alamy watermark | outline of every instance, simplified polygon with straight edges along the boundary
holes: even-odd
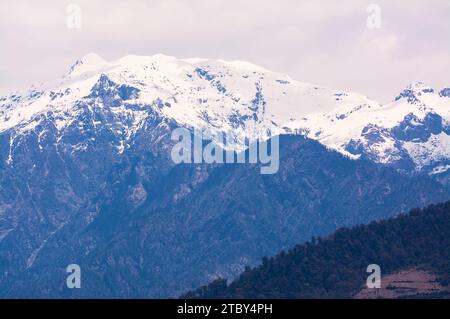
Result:
[[[375,264],[371,264],[367,266],[366,272],[371,274],[367,278],[366,282],[367,288],[372,289],[377,289],[381,288],[381,268],[379,265]]]
[[[81,287],[81,267],[76,264],[72,264],[67,266],[66,271],[69,275],[66,280],[66,282],[67,288],[72,289],[80,289]]]
[[[81,27],[81,8],[78,4],[72,3],[67,6],[66,11],[68,15],[66,20],[66,24],[67,28],[72,29],[80,29]]]
[[[369,14],[366,20],[366,24],[369,29],[380,29],[381,27],[381,7],[377,4],[371,4],[366,8],[366,12],[369,13]]]
[[[246,139],[242,142],[235,136],[232,133],[226,134],[220,132],[212,134],[208,131],[204,131],[199,129],[194,129],[193,132],[184,128],[178,128],[172,131],[171,140],[178,142],[172,147],[171,156],[173,162],[177,164],[182,163],[204,163],[211,164],[215,163],[222,164],[224,163],[229,164],[240,163],[261,164],[260,171],[261,174],[274,174],[278,172],[279,166],[279,135],[273,135],[263,139],[259,137],[252,142]]]

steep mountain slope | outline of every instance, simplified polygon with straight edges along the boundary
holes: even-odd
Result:
[[[51,224],[45,221],[24,220],[1,241],[2,273],[7,273],[1,283],[5,296],[41,296],[141,297],[156,297],[173,296],[205,283],[218,276],[234,277],[248,265],[255,265],[260,258],[308,239],[312,236],[326,234],[341,226],[348,226],[390,216],[398,212],[449,198],[439,184],[425,177],[404,177],[390,169],[380,167],[366,160],[354,161],[328,150],[318,143],[299,136],[283,136],[280,141],[280,171],[274,175],[261,175],[257,165],[198,165],[182,164],[175,166],[164,165],[164,158],[152,152],[133,147],[109,168],[109,161],[102,160],[100,166],[91,162],[91,168],[100,171],[110,169],[102,175],[96,174],[104,180],[95,183],[102,186],[96,194],[84,193],[88,199],[62,221]],[[64,288],[65,266],[72,263],[80,264],[84,274],[83,289],[75,292]],[[37,207],[38,215],[49,219],[52,214]],[[28,218],[36,215],[29,211]]]
[[[396,167],[408,173],[404,175],[379,164],[381,157],[371,156],[370,146],[347,148],[344,138],[334,145],[329,135],[318,133],[329,126],[314,117],[349,111],[352,122],[354,112],[365,112],[365,120],[388,109],[359,94],[341,92],[298,82],[287,77],[247,63],[194,59],[181,60],[161,55],[150,57],[129,56],[109,63],[94,54],[78,60],[63,78],[34,88],[28,92],[0,97],[0,291],[3,296],[172,296],[204,283],[219,275],[233,276],[262,257],[319,234],[325,234],[339,227],[385,217],[410,208],[448,199],[448,191],[421,172],[405,152],[401,154],[411,166]],[[280,171],[272,176],[260,176],[258,165],[175,165],[170,156],[172,147],[171,132],[177,127],[208,128],[213,132],[230,131],[240,138],[234,143],[220,146],[242,150],[241,140],[289,133],[297,136],[282,136]],[[65,265],[78,262],[84,269],[84,291],[65,290]],[[432,129],[420,124],[414,134],[425,134],[424,140],[437,135],[434,124]],[[445,144],[438,140],[435,158],[442,162],[447,161]],[[347,136],[356,146],[358,137],[351,134]],[[441,173],[430,176],[445,176],[445,169],[439,168]],[[438,100],[444,104],[448,96],[444,94]],[[304,134],[319,141],[305,139]]]
[[[330,236],[323,239],[315,239],[313,243],[308,242],[271,258],[265,258],[262,265],[253,269],[248,268],[239,278],[228,286],[224,280],[218,280],[183,297],[190,298],[350,298],[356,295],[365,286],[367,277],[366,269],[369,264],[378,264],[381,269],[381,285],[383,289],[372,293],[381,298],[386,290],[392,292],[385,297],[394,297],[398,295],[412,295],[394,291],[392,277],[396,276],[405,279],[412,280],[415,276],[403,276],[401,270],[419,267],[423,270],[414,270],[416,277],[430,277],[429,272],[437,274],[438,283],[429,283],[436,291],[424,289],[419,286],[416,290],[423,298],[431,291],[433,298],[448,297],[450,278],[450,256],[449,252],[450,238],[450,202],[443,204],[430,206],[422,210],[413,210],[407,215],[403,215],[396,218],[350,229],[340,229]],[[403,282],[396,285],[413,286],[414,282]],[[376,289],[365,289],[368,294]]]

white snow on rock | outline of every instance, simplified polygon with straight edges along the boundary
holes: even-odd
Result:
[[[77,114],[76,104],[85,99],[101,78],[105,77],[118,85],[124,85],[138,89],[140,94],[129,98],[126,102],[156,108],[161,115],[172,119],[183,126],[202,128],[218,132],[232,132],[242,138],[266,137],[269,129],[276,134],[306,134],[309,138],[316,139],[328,147],[354,158],[360,157],[347,151],[349,141],[357,141],[373,154],[379,163],[389,163],[398,159],[398,142],[387,134],[381,141],[372,142],[362,135],[363,130],[371,125],[382,130],[389,130],[398,125],[409,114],[413,114],[419,122],[431,113],[439,114],[446,123],[450,123],[450,98],[439,93],[419,82],[411,84],[393,102],[383,105],[361,94],[345,92],[296,81],[284,74],[270,71],[262,67],[246,62],[194,58],[190,59],[180,59],[160,54],[152,56],[127,56],[109,63],[95,54],[89,54],[77,61],[63,78],[32,88],[27,92],[11,94],[0,98],[0,133],[14,128],[19,134],[35,128],[37,116],[50,111],[58,115],[57,129],[62,130],[71,123]],[[439,138],[435,137],[426,143],[405,142],[404,147],[420,167],[425,165],[430,156],[450,158],[447,135],[443,132]],[[114,112],[136,112],[121,107],[125,102],[116,96],[119,106],[111,107]],[[136,126],[143,121],[143,112],[134,114]],[[137,127],[129,127],[130,132],[126,135],[130,138]],[[119,151],[124,152],[125,140]]]
[[[414,160],[416,167],[420,170],[424,166],[429,164],[434,161],[441,161],[446,159],[450,159],[450,136],[444,133],[441,133],[437,135],[433,135],[425,142],[406,142],[405,147],[408,151],[408,152]],[[445,166],[440,168],[441,169],[436,168],[433,170],[434,174],[444,172],[448,169],[448,165]]]

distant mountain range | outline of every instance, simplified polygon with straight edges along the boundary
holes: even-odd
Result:
[[[266,136],[269,129],[276,134],[302,134],[352,158],[367,157],[377,163],[391,165],[404,172],[413,173],[425,172],[446,183],[450,166],[450,87],[437,91],[419,82],[409,85],[390,103],[383,105],[360,94],[343,92],[296,81],[283,74],[273,72],[247,62],[200,59],[177,59],[166,55],[145,56],[127,56],[113,62],[107,62],[97,55],[90,53],[76,62],[62,79],[36,86],[24,93],[14,93],[0,98],[0,132],[12,132],[10,149],[6,163],[12,164],[14,145],[20,141],[13,138],[21,133],[34,131],[37,125],[47,119],[51,119],[58,135],[64,135],[64,131],[71,126],[87,104],[110,108],[117,152],[123,152],[151,113],[185,127],[207,128],[213,131],[231,131],[239,136],[253,139]],[[75,146],[79,152],[84,149],[85,143],[81,142]],[[82,124],[78,122],[78,129],[82,130]]]
[[[160,297],[175,296],[220,277],[233,278],[247,266],[256,265],[263,256],[271,255],[318,235],[324,235],[336,229],[387,217],[432,203],[448,200],[449,148],[448,144],[450,99],[449,88],[436,92],[419,83],[405,89],[393,103],[383,106],[359,94],[341,92],[295,81],[284,75],[244,62],[198,59],[179,59],[161,55],[149,57],[128,56],[108,63],[96,55],[90,54],[77,61],[61,79],[34,87],[26,92],[0,97],[0,297]],[[170,157],[172,147],[171,132],[178,127],[208,129],[214,132],[231,132],[242,139],[270,138],[269,131],[280,135],[280,169],[276,175],[260,175],[258,164],[175,164]],[[83,289],[69,291],[65,286],[65,266],[78,263],[83,270]],[[224,145],[216,141],[221,146],[243,151],[239,144]]]

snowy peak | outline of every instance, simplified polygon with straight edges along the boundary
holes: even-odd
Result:
[[[70,68],[68,75],[69,76],[76,76],[84,73],[90,71],[96,70],[101,68],[108,64],[108,62],[98,55],[94,53],[89,53],[76,61]]]
[[[414,92],[418,94],[427,93],[434,93],[434,89],[426,85],[422,82],[418,81],[419,82],[414,82],[410,84],[406,87],[406,90],[409,90]]]
[[[406,99],[408,102],[413,104],[419,102],[419,97],[425,94],[432,94],[434,93],[434,89],[428,86],[421,82],[414,82],[406,87],[395,100],[397,101],[401,99]]]
[[[426,172],[440,178],[447,173],[450,160],[450,101],[445,95],[449,92],[445,89],[438,93],[432,88],[420,82],[415,82],[404,89],[394,101],[382,107],[372,114],[368,114],[367,118],[360,118],[353,123],[359,127],[349,142],[344,142],[345,149],[352,154],[365,156],[376,162],[391,165],[402,171]],[[442,180],[445,185],[450,180],[450,174]],[[364,126],[361,134],[358,134],[360,126]]]

